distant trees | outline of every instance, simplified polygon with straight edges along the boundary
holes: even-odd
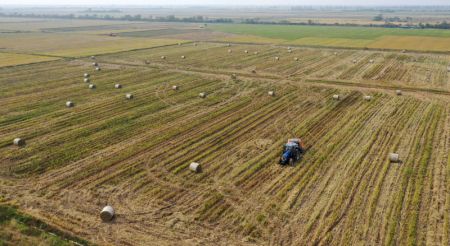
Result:
[[[381,14],[378,15],[373,18],[373,21],[383,21],[383,15]]]
[[[131,15],[127,14],[122,16],[117,17],[107,14],[106,15],[90,14],[75,15],[73,14],[62,15],[58,14],[27,14],[19,13],[18,12],[5,14],[6,13],[0,13],[0,17],[16,17],[39,18],[48,18],[71,19],[92,19],[115,20],[136,21],[159,22],[180,22],[203,23],[232,23],[233,19],[225,18],[209,19],[205,17],[201,16],[197,16],[180,18],[170,15],[163,17],[155,17],[150,16],[148,17],[144,17],[139,14],[135,15]]]
[[[393,22],[411,22],[414,20],[410,17],[401,18],[397,16],[391,17],[385,17],[381,14],[378,15],[374,17],[373,18],[374,21],[378,21]]]
[[[287,20],[273,21],[265,21],[258,18],[248,18],[240,20],[234,20],[230,18],[220,18],[212,19],[200,15],[196,16],[179,18],[174,15],[162,16],[148,16],[144,17],[140,14],[132,15],[127,14],[122,16],[115,16],[107,14],[103,15],[97,14],[87,14],[79,15],[69,14],[65,15],[51,14],[28,14],[13,12],[15,13],[4,13],[0,12],[0,17],[16,17],[39,18],[49,18],[72,19],[96,19],[111,20],[134,21],[159,22],[177,22],[200,23],[232,23],[255,24],[282,25],[305,25],[328,26],[350,26],[375,27],[398,28],[416,28],[427,29],[431,28],[438,29],[450,29],[450,23],[445,21],[435,24],[426,23],[412,24],[412,17],[406,17],[402,19],[398,17],[392,17],[386,18],[381,14],[374,17],[373,20],[384,20],[384,24],[366,24],[368,25],[349,23],[336,23],[330,24],[314,22],[313,20],[308,20],[305,22],[291,22]],[[408,22],[407,25],[398,24],[398,22]]]

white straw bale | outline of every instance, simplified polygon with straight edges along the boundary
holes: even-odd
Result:
[[[246,53],[248,53],[248,50],[243,51]]]
[[[178,90],[180,88],[176,85],[173,85],[172,88],[174,90]]]
[[[356,62],[357,64],[357,60],[355,58],[352,62],[355,64]]]
[[[87,83],[91,82],[90,81],[90,79],[88,78],[84,78],[84,82]]]
[[[368,101],[372,100],[372,96],[367,95],[362,98],[367,101]]]
[[[273,91],[269,91],[268,94],[270,96],[275,96],[275,92]]]
[[[374,63],[374,60],[372,59],[368,62],[373,63]]]
[[[189,169],[192,171],[196,173],[197,173],[201,172],[201,168],[200,164],[196,162],[192,162],[191,164],[190,162]]]
[[[98,63],[97,62],[93,62],[92,65],[94,66],[98,66]]]
[[[402,95],[402,91],[400,90],[396,90],[396,95],[400,95],[398,96]]]
[[[292,51],[293,50],[288,50],[288,53],[291,53]]]
[[[90,76],[90,74],[86,73],[84,73],[84,78],[89,78]]]
[[[391,153],[390,152],[389,157],[390,162],[398,162],[400,161],[399,156],[399,154],[397,153]]]
[[[121,89],[122,87],[122,85],[120,84],[115,84],[115,88],[117,89]]]
[[[338,100],[340,99],[340,96],[338,94],[334,94],[336,95],[333,95],[333,99]]]
[[[66,103],[66,107],[74,107],[74,103],[71,101],[67,101]]]
[[[95,69],[96,71],[100,71],[102,69],[100,67],[96,67]]]
[[[95,56],[91,56],[91,59],[96,59],[96,57]]]
[[[199,97],[201,98],[205,98],[207,94],[205,92],[201,92],[200,94],[199,92]]]
[[[20,147],[20,146],[24,146],[25,144],[25,140],[20,138],[16,138],[13,140],[13,144]]]
[[[94,84],[90,84],[89,87],[89,89],[96,89],[96,85]]]
[[[103,222],[108,222],[112,220],[114,218],[115,212],[113,208],[113,207],[108,205],[103,208],[100,214],[100,217]]]
[[[297,61],[300,59],[296,57],[295,56],[294,60]]]
[[[126,95],[126,99],[130,99],[129,100],[134,98],[134,96],[132,94],[128,93]]]
[[[279,60],[280,58],[279,57],[275,57],[275,60]]]
[[[181,59],[185,59],[186,58],[183,54],[183,56],[181,56]]]
[[[166,59],[166,57],[165,56],[161,56],[161,59]]]
[[[228,49],[228,53],[232,53],[232,50],[230,49]]]

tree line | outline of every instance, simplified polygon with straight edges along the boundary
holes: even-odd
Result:
[[[273,21],[265,21],[258,18],[251,18],[236,20],[229,18],[216,18],[212,19],[207,17],[201,16],[183,17],[181,18],[174,15],[162,16],[152,16],[144,17],[141,15],[128,15],[116,16],[105,14],[107,15],[87,14],[78,15],[70,14],[63,15],[57,14],[36,14],[32,13],[28,14],[20,13],[0,13],[0,17],[13,17],[36,18],[47,18],[70,19],[91,19],[133,21],[160,22],[177,22],[200,23],[232,23],[255,24],[278,25],[302,25],[325,26],[340,26],[363,27],[374,27],[397,28],[435,29],[450,29],[450,23],[445,21],[435,24],[425,23],[411,24],[409,23],[405,25],[394,23],[390,21],[386,21],[380,14],[374,18],[385,20],[385,22],[381,24],[363,24],[341,23],[325,24],[327,23],[318,23],[311,20],[304,22],[291,22],[287,20]],[[398,21],[396,18],[391,21]],[[408,17],[405,21],[409,21]]]

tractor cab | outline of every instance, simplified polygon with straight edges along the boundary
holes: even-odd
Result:
[[[293,165],[298,161],[300,160],[301,155],[304,151],[303,143],[302,143],[301,139],[297,138],[293,138],[295,139],[288,139],[287,143],[283,146],[282,154],[280,158],[279,162],[281,165],[285,165],[290,164],[288,165]]]

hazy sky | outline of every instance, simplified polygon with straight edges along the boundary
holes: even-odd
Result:
[[[64,1],[60,0],[0,0],[0,5],[7,4],[46,5],[50,4],[65,5],[131,5],[129,4],[138,5],[206,5],[204,4],[213,5],[273,5],[450,5],[450,0],[68,0]]]

